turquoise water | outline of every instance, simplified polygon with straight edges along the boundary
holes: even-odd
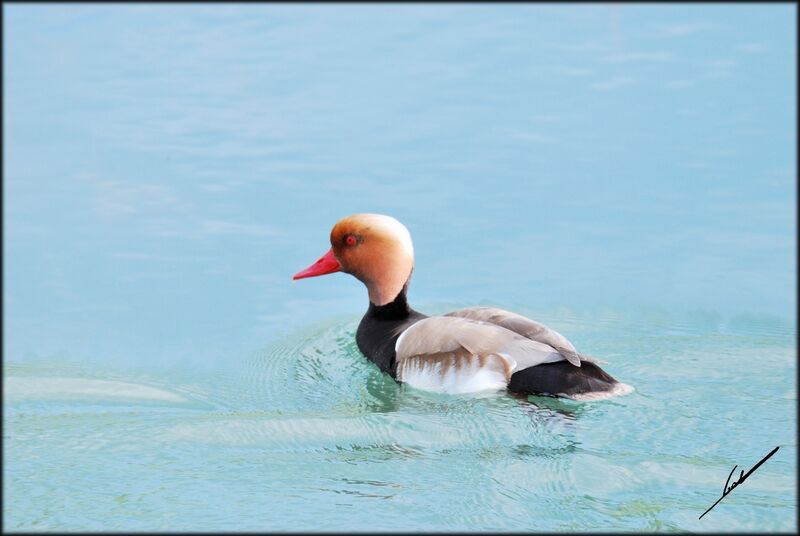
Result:
[[[276,5],[4,5],[3,526],[5,530],[112,530],[677,531],[796,530],[796,74],[795,5]],[[353,333],[367,303],[364,288],[344,274],[292,283],[290,276],[325,252],[332,223],[353,212],[390,213],[408,226],[414,239],[417,262],[409,294],[413,307],[430,314],[481,304],[508,308],[544,322],[570,338],[579,350],[606,360],[605,370],[636,389],[629,395],[595,403],[493,394],[447,397],[398,386],[359,355]],[[780,450],[702,519],[698,516],[717,499],[732,467],[750,468],[777,445]]]

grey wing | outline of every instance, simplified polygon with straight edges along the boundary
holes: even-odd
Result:
[[[444,316],[458,317],[495,324],[515,332],[525,337],[551,346],[568,361],[576,366],[580,366],[580,361],[599,362],[594,357],[579,354],[570,341],[558,332],[540,323],[519,314],[493,307],[472,307],[451,312]]]
[[[428,359],[436,355],[454,353],[460,356],[499,356],[508,362],[509,370],[519,370],[545,363],[564,360],[563,356],[549,345],[528,338],[496,324],[465,318],[458,318],[446,316],[432,316],[417,322],[402,333],[395,344],[398,368],[408,359]]]

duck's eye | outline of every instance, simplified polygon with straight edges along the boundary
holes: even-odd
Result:
[[[346,245],[351,246],[355,245],[357,243],[357,239],[356,237],[352,235],[348,235],[345,240]]]

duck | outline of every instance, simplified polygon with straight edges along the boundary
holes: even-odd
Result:
[[[627,393],[633,388],[617,380],[600,367],[601,361],[591,356],[580,353],[566,337],[541,323],[516,313],[495,307],[470,307],[439,315],[428,316],[415,310],[409,305],[407,293],[414,266],[414,249],[409,230],[395,218],[382,214],[360,213],[345,217],[335,224],[330,233],[330,249],[314,263],[293,275],[293,281],[340,272],[352,275],[363,283],[367,290],[369,305],[356,330],[355,337],[359,351],[382,371],[397,381],[422,390],[455,394],[504,390],[513,395],[537,395],[583,400],[596,400]]]

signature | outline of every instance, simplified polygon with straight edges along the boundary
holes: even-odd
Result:
[[[773,450],[764,457],[753,467],[746,473],[742,470],[740,471],[740,475],[737,481],[733,482],[730,486],[728,485],[732,476],[738,465],[734,466],[730,473],[723,489],[722,496],[697,519],[700,519],[713,508],[727,495],[740,484],[744,482],[750,475],[779,450],[779,447],[776,446]]]

